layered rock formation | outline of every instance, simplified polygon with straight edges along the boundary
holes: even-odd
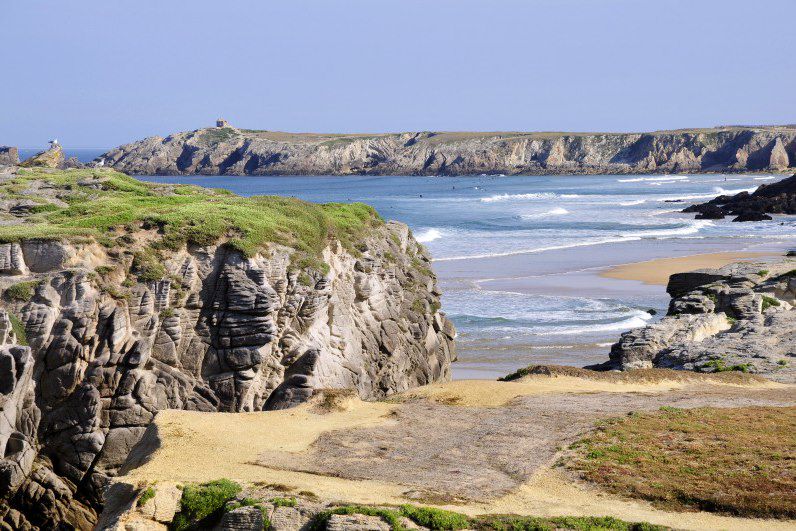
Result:
[[[611,350],[610,361],[599,369],[627,369],[657,367],[710,372],[731,370],[757,373],[772,379],[788,382],[796,381],[796,271],[796,262],[786,261],[781,263],[767,264],[740,263],[713,270],[709,269],[671,275],[667,290],[672,297],[667,315],[660,322],[625,332]]]
[[[727,216],[737,216],[732,221],[760,221],[774,219],[768,214],[796,214],[796,175],[775,183],[761,186],[751,194],[745,191],[731,196],[722,195],[706,203],[690,206],[682,211],[688,213],[698,212],[696,219],[722,219]]]
[[[607,133],[437,133],[431,132],[367,135],[335,135],[297,134],[237,129],[224,124],[220,127],[173,134],[165,138],[153,137],[119,147],[103,155],[105,163],[120,170],[136,174],[273,175],[341,175],[354,174],[397,175],[518,174],[728,172],[738,171],[783,170],[796,165],[796,127],[735,127],[625,134]]]
[[[13,166],[17,165],[19,160],[18,151],[17,147],[0,146],[0,166]]]
[[[28,186],[18,197],[6,192],[3,216],[16,225],[2,234],[9,243],[0,244],[0,288],[4,292],[0,315],[0,523],[14,529],[51,529],[63,524],[90,530],[103,503],[103,491],[160,409],[237,412],[284,408],[301,403],[323,388],[354,388],[362,399],[378,398],[415,386],[448,379],[454,354],[452,325],[439,310],[439,293],[424,250],[403,224],[376,222],[358,237],[355,249],[332,237],[315,263],[288,246],[273,243],[247,256],[224,242],[165,242],[164,229],[148,217],[105,235],[54,236],[60,209],[76,202],[76,194],[94,194],[92,208],[107,195],[116,215],[126,204],[180,205],[195,188],[147,187],[108,171],[91,175],[62,172],[14,181],[16,187]],[[43,223],[49,238],[15,237]],[[206,201],[229,201],[229,209],[247,200],[222,195]],[[69,220],[84,212],[79,201],[63,218]],[[40,201],[35,208],[18,208],[33,197]],[[188,220],[187,228],[196,231],[196,221]]]

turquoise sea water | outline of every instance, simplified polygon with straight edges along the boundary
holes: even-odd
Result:
[[[609,345],[623,331],[655,319],[647,310],[664,311],[669,298],[661,287],[600,278],[595,272],[606,266],[667,256],[731,250],[781,250],[796,244],[796,222],[790,216],[763,223],[697,220],[677,212],[689,204],[704,201],[721,194],[749,190],[782,177],[767,175],[505,177],[487,175],[470,177],[260,177],[254,176],[140,177],[153,182],[188,183],[228,189],[242,195],[270,194],[292,196],[313,202],[363,201],[374,206],[385,218],[404,221],[431,251],[443,291],[443,308],[457,325],[460,360],[453,371],[456,377],[494,377],[533,362],[581,365],[606,360]]]

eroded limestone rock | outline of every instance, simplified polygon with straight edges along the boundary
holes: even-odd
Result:
[[[251,411],[290,407],[309,399],[319,389],[350,388],[366,399],[379,398],[415,386],[448,379],[455,354],[452,325],[439,310],[439,297],[424,249],[414,241],[405,225],[387,222],[362,243],[356,256],[335,242],[323,253],[329,272],[301,271],[291,263],[291,248],[273,248],[270,254],[247,258],[220,245],[167,252],[164,279],[121,286],[122,281],[104,279],[96,271],[98,253],[81,245],[50,241],[0,247],[0,266],[5,266],[5,275],[0,275],[0,290],[18,281],[21,274],[38,283],[30,301],[5,301],[0,313],[0,450],[0,493],[4,505],[0,519],[19,527],[48,528],[58,522],[91,529],[104,502],[103,492],[160,409],[175,408],[201,411]],[[29,346],[20,345],[9,320],[12,313],[24,326]],[[122,272],[132,258],[116,252],[116,268]]]

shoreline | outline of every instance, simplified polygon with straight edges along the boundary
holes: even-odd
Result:
[[[783,258],[782,254],[767,252],[720,252],[718,253],[703,253],[677,257],[661,258],[612,266],[599,272],[599,277],[621,280],[637,281],[647,285],[654,285],[667,286],[670,275],[678,273],[687,272],[699,269],[718,268],[737,262],[749,262],[758,259],[762,261],[773,258]]]

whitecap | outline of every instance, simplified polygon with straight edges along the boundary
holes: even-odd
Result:
[[[569,214],[569,211],[562,207],[558,207],[551,210],[542,212],[526,214],[521,215],[522,218],[530,220],[533,219],[541,219],[546,218],[552,216],[557,216]]]
[[[646,203],[646,199],[642,199],[638,200],[634,200],[625,202],[619,202],[618,205],[621,206],[633,206],[642,204]]]
[[[580,247],[641,240],[641,237],[626,236],[622,237],[607,238],[598,240],[590,240],[567,244],[555,245],[543,247],[491,253],[435,258],[431,261],[439,262],[475,259],[494,258],[527,254],[531,254],[555,250],[560,250]]]
[[[485,203],[500,202],[520,200],[539,199],[552,198],[556,197],[556,194],[550,193],[536,193],[514,194],[508,194],[504,193],[482,198],[480,200]]]
[[[423,243],[427,243],[438,239],[442,237],[442,233],[438,229],[434,228],[431,228],[419,233],[415,236],[416,241]]]
[[[653,177],[644,177],[624,179],[617,179],[617,182],[625,183],[629,183],[655,181],[675,181],[688,180],[690,176],[677,176],[665,175],[667,176]]]
[[[562,327],[548,331],[538,333],[537,335],[547,336],[548,335],[566,335],[592,333],[597,332],[622,331],[645,326],[647,322],[652,316],[646,312],[636,311],[636,314],[629,318],[617,322],[571,327]]]

